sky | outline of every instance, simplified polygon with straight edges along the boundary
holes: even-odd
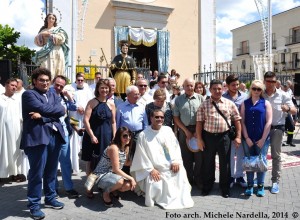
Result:
[[[259,20],[259,15],[257,11],[256,5],[254,0],[216,0],[216,30],[217,62],[231,61],[232,57],[232,36],[230,30]],[[41,16],[43,5],[44,5],[43,0],[0,0],[0,24],[7,24],[16,29],[14,30],[21,32],[21,36],[18,42],[18,45],[24,45],[32,49],[37,49],[33,42],[34,37],[43,24],[42,16]],[[272,0],[272,13],[276,14],[300,5],[300,0]],[[267,0],[262,0],[263,2],[267,2]]]
[[[256,21],[260,20],[259,14],[258,14],[255,2],[254,0],[216,0],[216,44],[217,50],[216,52],[217,56],[216,58],[217,62],[231,61],[232,57],[232,37],[231,30],[245,25]],[[272,4],[272,15],[277,14],[300,5],[300,0],[271,0]],[[267,0],[263,0],[263,1],[267,6]],[[262,35],[262,41],[263,39],[263,33]]]

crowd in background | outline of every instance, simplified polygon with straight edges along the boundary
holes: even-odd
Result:
[[[11,79],[6,82],[5,87],[0,86],[0,145],[0,178],[12,177],[15,182],[29,181],[28,196],[30,211],[36,214],[39,210],[35,197],[41,197],[41,190],[37,189],[41,183],[35,183],[44,178],[45,205],[58,209],[63,207],[63,204],[54,199],[62,192],[57,180],[57,169],[61,170],[65,193],[72,198],[78,197],[78,193],[73,187],[72,174],[80,172],[79,160],[85,161],[87,177],[94,173],[101,177],[97,184],[103,191],[103,200],[106,206],[112,207],[112,198],[119,198],[118,192],[133,190],[139,195],[144,195],[149,188],[142,187],[141,169],[137,163],[148,164],[153,160],[137,159],[136,152],[143,158],[147,152],[144,147],[153,140],[148,137],[157,138],[155,130],[163,136],[174,135],[173,145],[179,147],[174,150],[177,160],[173,163],[171,157],[166,159],[173,165],[172,172],[177,173],[181,162],[184,173],[179,174],[186,176],[188,183],[199,188],[204,196],[209,195],[215,181],[215,155],[219,154],[220,184],[221,195],[225,198],[230,197],[230,189],[235,183],[245,187],[245,195],[251,196],[255,191],[253,186],[257,185],[256,195],[260,197],[265,195],[264,186],[265,172],[258,172],[256,183],[253,172],[246,172],[247,182],[241,163],[245,153],[252,155],[266,155],[270,145],[272,156],[272,180],[271,193],[278,193],[281,173],[281,146],[295,147],[293,137],[296,121],[297,104],[294,99],[292,82],[288,81],[282,86],[273,72],[265,73],[264,81],[254,80],[248,89],[235,75],[229,75],[224,82],[214,79],[207,86],[202,82],[196,82],[191,78],[184,79],[183,84],[179,85],[180,74],[173,69],[169,75],[155,71],[146,74],[137,73],[135,84],[127,87],[125,91],[126,95],[122,97],[115,91],[118,86],[113,78],[102,79],[100,71],[95,74],[95,82],[89,86],[85,81],[83,73],[76,73],[76,81],[69,84],[64,76],[55,76],[50,87],[51,73],[40,67],[32,76],[33,89],[25,91],[20,79]],[[146,204],[150,206],[163,200],[166,190],[170,187],[168,182],[155,187],[164,189],[160,197],[146,197]],[[225,118],[237,128],[237,137],[231,141],[228,136],[228,126],[219,111],[224,114]],[[150,172],[158,164],[153,164],[153,168],[145,165],[143,169],[149,169],[150,177],[159,182],[164,171]],[[50,154],[47,149],[37,151],[31,146],[48,145],[50,140],[53,149]],[[186,197],[180,202],[187,201],[189,205],[185,206],[174,204],[170,207],[191,207],[193,203]],[[164,155],[173,155],[172,147],[167,146]],[[196,138],[197,147],[192,151],[191,138]],[[165,146],[161,137],[153,144]],[[89,189],[85,195],[93,199],[93,190]],[[287,131],[287,142],[282,141],[283,133]],[[50,134],[44,125],[51,126]],[[134,160],[134,172],[130,169]],[[41,162],[46,169],[41,171]],[[42,141],[35,143],[35,138]],[[43,162],[38,157],[45,157]],[[61,136],[55,136],[59,131]],[[42,176],[45,171],[48,176]],[[103,177],[107,172],[111,174]]]

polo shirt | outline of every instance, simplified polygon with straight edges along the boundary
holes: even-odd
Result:
[[[177,97],[175,101],[175,104],[173,110],[173,116],[175,116],[179,117],[182,123],[186,126],[192,125],[196,125],[196,119],[197,111],[199,107],[204,100],[203,96],[199,94],[195,93],[190,97],[187,97],[187,95],[183,94]]]
[[[285,119],[287,115],[287,113],[282,111],[282,110],[281,106],[285,104],[289,106],[289,107],[293,107],[294,105],[291,98],[290,99],[289,95],[282,91],[278,89],[276,89],[275,93],[271,94],[271,96],[268,96],[266,92],[263,93],[263,97],[270,102],[270,103],[272,107],[272,126],[280,125],[284,125],[285,123]]]

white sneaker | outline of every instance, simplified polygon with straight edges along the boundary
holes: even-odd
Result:
[[[278,194],[279,192],[279,187],[278,182],[277,184],[276,182],[272,184],[271,193],[274,194]]]

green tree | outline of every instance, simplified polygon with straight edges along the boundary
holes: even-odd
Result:
[[[12,61],[12,73],[14,77],[18,76],[18,58],[19,56],[21,62],[28,63],[28,65],[31,61],[31,58],[35,52],[35,50],[32,50],[25,46],[20,46],[16,45],[17,41],[18,40],[20,36],[20,32],[16,31],[15,30],[14,28],[7,26],[9,25],[4,25],[0,24],[0,60],[4,59],[8,59]]]

